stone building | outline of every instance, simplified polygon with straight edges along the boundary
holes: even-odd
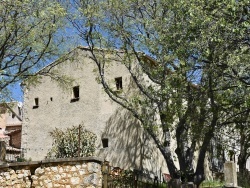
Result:
[[[118,166],[125,169],[132,168],[157,175],[161,173],[169,173],[165,161],[160,152],[138,121],[127,111],[111,100],[103,90],[102,85],[98,83],[97,74],[95,71],[96,66],[91,57],[89,50],[83,47],[79,47],[68,54],[68,58],[62,62],[57,61],[47,66],[43,70],[49,69],[52,71],[61,73],[65,76],[69,76],[73,81],[71,87],[61,86],[56,82],[52,81],[50,77],[43,76],[38,84],[34,86],[24,86],[24,115],[22,137],[22,148],[24,148],[24,157],[28,159],[37,160],[43,160],[52,146],[52,138],[49,133],[56,128],[65,128],[84,124],[86,129],[96,134],[98,138],[96,143],[97,147],[96,156],[111,162],[112,166]],[[119,62],[113,61],[108,68],[106,75],[113,84],[115,91],[124,93],[131,92],[131,78],[129,73],[125,67]]]
[[[1,103],[0,106],[0,138],[6,142],[6,160],[9,161],[15,161],[17,157],[20,157],[21,151],[21,141],[22,121],[22,103],[20,102],[12,102],[10,103]]]

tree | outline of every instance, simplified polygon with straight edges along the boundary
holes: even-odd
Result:
[[[6,99],[9,95],[9,86],[21,81],[30,76],[34,76],[34,73],[45,64],[48,60],[50,61],[59,54],[58,47],[62,41],[60,39],[58,29],[63,26],[62,22],[65,15],[65,11],[59,3],[55,0],[43,0],[39,1],[31,0],[2,0],[0,6],[0,93],[1,91],[0,101]]]
[[[217,133],[216,132],[216,137],[219,141],[216,143],[215,141],[215,146],[217,143],[218,147],[217,149],[218,149],[217,153],[220,157],[224,157],[223,153],[227,153],[231,155],[232,160],[235,160],[235,156],[239,154],[237,161],[239,166],[239,170],[242,174],[243,172],[247,171],[246,166],[247,160],[250,156],[250,146],[249,141],[250,143],[250,137],[249,114],[249,110],[244,113],[239,114],[237,118],[234,118],[232,122],[225,122],[229,125],[226,126]]]
[[[246,166],[247,160],[250,156],[250,135],[249,116],[249,112],[250,114],[249,110],[247,113],[241,114],[241,115],[238,120],[239,121],[235,121],[235,125],[233,133],[238,135],[237,139],[239,140],[238,142],[240,153],[238,160],[239,169],[242,174],[247,171]]]
[[[50,135],[53,137],[54,141],[52,148],[49,152],[48,154],[48,158],[54,157],[57,158],[79,157],[84,157],[91,156],[94,154],[95,150],[95,142],[97,138],[95,134],[91,132],[86,130],[82,125],[78,126],[80,127],[74,126],[65,130],[61,130],[57,128],[51,132],[50,131]]]
[[[172,177],[182,177],[183,180],[192,181],[199,185],[204,179],[204,162],[210,141],[214,136],[216,132],[233,123],[240,115],[249,111],[250,102],[249,95],[249,86],[250,82],[249,71],[250,42],[249,37],[249,1],[198,1],[180,1],[158,0],[147,1],[137,0],[82,1],[75,0],[80,12],[80,19],[71,19],[74,26],[78,31],[83,40],[87,43],[92,53],[92,58],[98,67],[99,77],[105,91],[111,99],[129,111],[141,122],[145,129],[155,142],[165,159]],[[111,60],[104,54],[115,53],[115,49],[120,49],[124,55],[117,54],[116,59],[124,64],[139,92],[128,95],[122,93],[114,92],[108,79],[105,75],[105,71]],[[177,143],[175,153],[178,158],[180,169],[178,170],[173,161],[173,154],[170,149],[172,133]],[[196,149],[198,153],[197,161],[193,159]],[[149,81],[145,82],[145,76]]]

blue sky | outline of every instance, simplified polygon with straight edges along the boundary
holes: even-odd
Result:
[[[14,86],[10,87],[12,89],[10,89],[12,93],[12,97],[15,101],[19,101],[23,102],[23,93],[20,86],[20,83],[16,83]]]
[[[61,47],[60,51],[63,53],[65,53],[80,45],[85,45],[87,44],[83,44],[83,40],[79,38],[79,36],[77,33],[76,29],[75,29],[69,25],[68,26],[67,25],[63,31],[62,29],[59,35],[63,35],[65,38],[65,42]],[[9,88],[12,93],[11,98],[16,101],[20,101],[23,102],[23,93],[22,89],[20,85],[21,82],[17,82],[19,83],[15,83],[13,86],[9,86]],[[48,64],[54,61],[55,60],[52,60],[48,62],[44,65],[45,67],[47,63]]]

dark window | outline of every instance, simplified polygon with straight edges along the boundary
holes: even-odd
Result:
[[[50,97],[50,101],[53,101],[53,99],[54,98]]]
[[[21,107],[18,107],[18,113],[20,117],[22,114]]]
[[[39,106],[39,98],[35,98],[34,101],[35,99],[35,106]]]
[[[34,100],[34,104],[33,109],[40,107],[39,106],[39,98],[35,98]]]
[[[119,90],[123,89],[122,82],[122,77],[117,77],[116,79],[115,77],[116,89]]]
[[[12,118],[14,119],[15,118],[15,114],[13,112],[12,114]]]
[[[74,88],[73,86],[72,97],[71,102],[74,102],[79,100],[79,86],[75,86]]]
[[[102,140],[103,148],[109,147],[108,146],[108,138],[103,138]]]

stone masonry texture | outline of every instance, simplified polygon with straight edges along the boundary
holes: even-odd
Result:
[[[57,188],[82,188],[80,187],[89,188],[102,188],[102,183],[101,162],[99,159],[92,157],[86,158],[79,158],[47,160],[36,162],[29,162],[8,164],[0,165],[0,188]]]

